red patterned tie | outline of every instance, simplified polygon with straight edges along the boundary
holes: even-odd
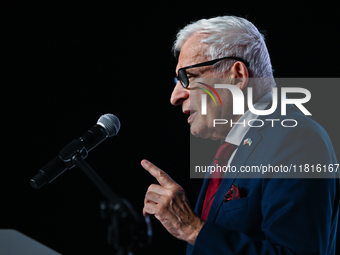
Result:
[[[217,172],[213,172],[209,184],[203,205],[201,219],[206,220],[208,216],[210,208],[213,202],[216,193],[222,180],[223,175],[224,173]],[[227,165],[229,159],[232,154],[237,147],[237,146],[226,142],[222,144],[221,144],[217,151],[217,152],[214,159],[213,165],[219,164],[220,167]]]

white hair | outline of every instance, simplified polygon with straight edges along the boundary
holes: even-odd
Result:
[[[244,18],[232,16],[221,16],[209,19],[201,19],[186,26],[178,32],[177,37],[173,46],[173,50],[178,53],[187,39],[195,33],[203,34],[207,34],[208,36],[200,41],[209,45],[206,53],[205,53],[209,60],[229,56],[235,56],[243,59],[249,63],[248,71],[251,78],[273,78],[273,71],[268,51],[265,42],[264,37],[253,24]],[[217,62],[215,71],[219,72],[227,72],[236,61],[237,60],[229,60],[227,61]]]

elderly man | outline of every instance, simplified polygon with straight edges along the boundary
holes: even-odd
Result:
[[[206,100],[206,109],[203,109],[201,99],[208,89],[214,89],[214,84],[228,84],[239,88],[247,98],[248,88],[252,88],[252,98],[256,109],[269,110],[274,85],[271,63],[263,37],[254,25],[245,19],[232,16],[224,16],[195,22],[185,27],[178,34],[173,48],[179,57],[176,72],[177,83],[171,97],[171,104],[182,105],[183,113],[189,115],[188,120],[193,135],[205,138],[220,139],[222,143],[215,157],[213,164],[240,166],[251,165],[314,164],[328,165],[337,163],[329,137],[322,128],[291,105],[287,105],[286,115],[282,117],[280,107],[265,116],[258,116],[249,111],[245,103],[245,114],[233,114],[233,101],[231,89],[216,88],[221,105],[216,104],[210,96]],[[162,170],[147,160],[142,160],[141,164],[160,183],[150,185],[145,197],[143,213],[147,215],[154,215],[174,237],[188,242],[187,254],[335,254],[336,235],[339,203],[339,179],[335,178],[309,179],[293,178],[246,178],[245,173],[226,173],[223,179],[218,176],[205,179],[194,211],[190,206],[183,189]],[[274,119],[280,121],[284,118],[297,120],[298,125],[289,128],[269,122],[259,128],[234,123],[248,123],[250,119]],[[215,119],[229,120],[233,125],[215,125]]]

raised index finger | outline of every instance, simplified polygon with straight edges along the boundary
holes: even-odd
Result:
[[[152,163],[146,160],[142,160],[141,163],[141,164],[145,170],[147,170],[150,174],[156,178],[160,185],[166,188],[170,188],[178,184],[172,180],[172,179],[167,173],[156,166]]]

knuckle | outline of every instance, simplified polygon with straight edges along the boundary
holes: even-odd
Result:
[[[149,201],[155,201],[153,200],[157,199],[157,194],[156,194],[152,192],[148,192],[146,195],[146,200]]]
[[[164,214],[166,210],[166,209],[162,204],[158,204],[157,208],[157,212],[160,214]]]
[[[177,184],[177,190],[180,192],[184,192],[184,190],[181,186]]]
[[[144,203],[143,212],[148,212],[148,208],[149,209],[147,202],[145,205]]]
[[[148,202],[149,204],[149,199],[147,195],[146,194],[144,201],[144,206],[147,206]]]
[[[158,186],[155,184],[151,184],[148,188],[147,192],[152,192],[150,191],[156,190],[154,189]]]
[[[166,197],[168,196],[164,197],[163,201],[165,202],[163,203],[166,208],[170,203],[171,205],[172,198],[170,197]]]
[[[169,190],[168,193],[169,197],[172,199],[176,197],[177,193],[175,190]]]
[[[162,178],[163,179],[168,177],[168,174],[162,170],[160,170],[159,173],[159,178]]]
[[[175,199],[177,197],[182,197],[182,194],[184,194],[184,190],[180,187],[176,187],[176,188],[168,190],[168,194],[170,198],[171,197],[173,199]]]
[[[146,193],[145,197],[145,201],[149,201],[150,197],[150,193],[148,193],[150,192]]]

